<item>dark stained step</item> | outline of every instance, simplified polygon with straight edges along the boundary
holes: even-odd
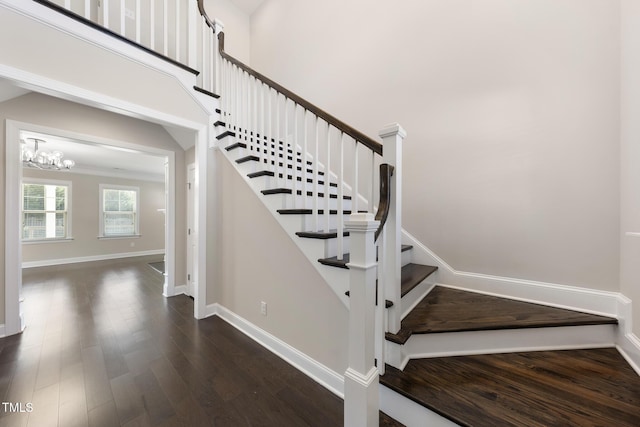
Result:
[[[220,95],[218,95],[212,92],[197,86],[193,86],[193,89],[201,93],[216,99],[220,98]]]
[[[240,148],[245,148],[247,147],[245,143],[239,142],[237,142],[233,144],[226,147],[224,148],[228,151],[235,150],[233,149]]]
[[[425,279],[436,271],[439,267],[433,266],[410,263],[402,268],[401,293],[401,297],[404,296],[417,286]]]
[[[228,136],[236,136],[235,132],[228,130],[226,130],[226,131],[217,136],[216,135],[216,139],[220,140]]]
[[[613,318],[546,306],[539,304],[524,302],[439,286],[436,286],[412,311],[402,322],[399,334],[387,334],[387,339],[402,344],[413,334],[510,329],[548,327],[617,324],[617,320]]]
[[[602,349],[547,351],[450,357],[410,360],[403,372],[387,365],[385,375],[380,378],[380,383],[414,401],[462,426],[485,427],[504,426],[508,427],[547,426],[599,426],[640,427],[640,378],[615,348]]]
[[[260,157],[253,155],[249,155],[235,161],[238,163],[242,163],[248,161],[255,161],[260,162]],[[267,159],[263,159],[263,163],[272,165],[276,162],[270,160],[270,163]],[[307,168],[306,171],[308,173],[314,173],[313,169]],[[292,169],[294,165],[288,164],[285,166],[289,169]],[[319,170],[317,175],[324,176],[324,172]],[[302,167],[297,165],[296,170],[301,171]],[[278,162],[278,166],[281,167],[283,166],[283,162]],[[246,144],[245,146],[244,148],[246,148]],[[311,162],[308,163],[311,164]]]
[[[379,427],[406,427],[405,425],[401,423],[384,413],[384,412],[380,411],[379,422]]]
[[[236,164],[240,164],[251,161],[259,161],[259,157],[253,155],[249,155],[235,160]]]
[[[313,209],[278,209],[277,212],[284,215],[309,215],[313,214]],[[329,215],[337,215],[337,210],[329,210]],[[352,214],[350,210],[344,210],[343,213],[344,215],[348,215]],[[324,209],[319,209],[317,214],[324,214]]]
[[[336,256],[327,258],[318,259],[318,262],[325,265],[335,267],[341,268],[348,269],[347,264],[350,258],[349,253],[345,253],[342,260],[338,260]],[[403,252],[412,249],[412,245],[402,245],[401,250]]]
[[[226,127],[226,123],[223,121],[219,120],[217,121],[212,125],[215,127]]]
[[[276,188],[272,189],[261,190],[261,193],[265,195],[282,194],[292,194],[292,189],[286,188]],[[331,194],[328,196],[332,199],[337,199],[337,194]],[[323,198],[325,197],[324,193],[319,192],[317,197]],[[351,200],[351,196],[343,196],[343,200]],[[313,196],[313,191],[307,191],[306,194],[308,196]],[[296,190],[296,195],[302,195],[302,190]]]
[[[333,238],[337,238],[337,230],[330,230],[328,231],[320,231],[316,232],[304,231],[294,233],[298,236],[305,238],[320,239],[324,240]],[[349,232],[345,231],[344,230],[343,235],[345,237],[349,236]]]
[[[276,174],[272,171],[263,170],[261,171],[253,172],[246,175],[250,178],[254,178],[264,176],[268,176],[272,177]],[[286,180],[293,180],[293,175],[287,175]],[[329,187],[337,187],[337,183],[329,183]],[[308,183],[313,183],[313,178],[307,178],[306,181]],[[296,181],[300,182],[303,180],[301,176],[296,177]],[[317,185],[324,185],[326,182],[319,180]],[[278,177],[283,179],[283,174],[279,172]]]

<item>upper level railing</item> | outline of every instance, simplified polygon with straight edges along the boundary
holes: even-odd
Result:
[[[209,27],[208,18],[200,13],[200,2],[192,0],[53,0],[32,0],[123,41],[136,46],[155,56],[159,57],[196,75],[198,87],[208,92],[215,92],[215,62],[217,54],[215,47],[215,34]]]

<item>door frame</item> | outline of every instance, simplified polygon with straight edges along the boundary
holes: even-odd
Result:
[[[173,151],[90,135],[82,134],[76,132],[7,119],[5,123],[6,150],[5,165],[6,176],[5,189],[5,314],[4,331],[0,331],[0,336],[7,336],[21,332],[25,328],[21,300],[22,278],[22,250],[20,232],[20,219],[22,168],[20,160],[20,131],[28,131],[55,135],[100,144],[132,149],[151,154],[165,157],[168,163],[165,187],[167,198],[165,225],[165,270],[163,293],[164,297],[175,295],[176,236],[175,231],[176,214],[175,203],[176,198],[175,183],[176,164]]]

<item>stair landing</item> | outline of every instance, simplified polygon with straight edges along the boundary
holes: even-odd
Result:
[[[615,348],[604,349],[548,351],[449,357],[411,360],[403,371],[387,366],[385,375],[380,378],[382,384],[462,426],[484,427],[505,426],[597,426],[640,427],[640,378]]]
[[[436,286],[414,309],[402,322],[401,330],[396,334],[387,334],[387,338],[395,342],[404,343],[413,334],[509,329],[547,327],[617,324],[617,320],[613,318],[502,298],[440,286]]]

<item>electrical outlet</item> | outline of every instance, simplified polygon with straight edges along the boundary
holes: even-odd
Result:
[[[131,10],[132,9],[125,8],[125,16],[126,18],[134,20],[135,18],[135,11]]]
[[[263,301],[261,303],[261,313],[263,316],[267,316],[267,303]]]

